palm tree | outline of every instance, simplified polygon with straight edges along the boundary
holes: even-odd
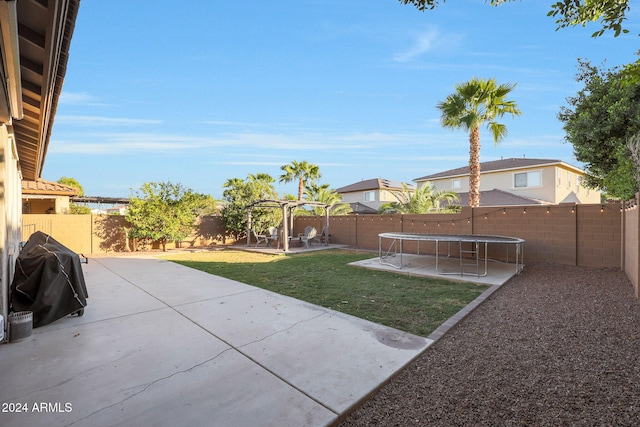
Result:
[[[302,200],[304,192],[304,189],[308,181],[312,183],[321,177],[319,170],[319,166],[303,161],[302,162],[292,161],[291,163],[281,167],[281,170],[285,172],[284,174],[280,176],[279,182],[286,182],[286,183],[298,180],[299,183],[298,188],[298,200]]]
[[[507,134],[506,126],[495,121],[499,117],[509,113],[513,116],[522,114],[516,105],[515,101],[504,99],[516,85],[514,84],[505,84],[497,85],[494,79],[485,79],[473,78],[469,81],[455,86],[456,93],[449,95],[444,102],[438,103],[437,108],[441,110],[441,122],[444,127],[467,130],[469,134],[470,149],[469,168],[470,175],[469,206],[478,207],[480,202],[480,126],[486,123],[492,134],[496,146]]]
[[[393,213],[422,214],[430,212],[452,212],[456,210],[450,207],[442,209],[440,207],[442,202],[447,202],[449,204],[458,200],[457,194],[452,191],[443,190],[437,191],[434,184],[429,183],[415,190],[410,190],[406,184],[402,182],[402,192],[393,192],[394,197],[396,197],[397,201],[383,204],[378,211],[381,213]]]
[[[329,206],[328,211],[329,215],[345,215],[352,212],[350,205],[342,202],[342,196],[333,189],[329,189],[329,184],[317,185],[314,184],[307,187],[305,193],[308,201],[315,201],[327,204]],[[324,208],[314,206],[312,210],[314,215],[324,215]]]

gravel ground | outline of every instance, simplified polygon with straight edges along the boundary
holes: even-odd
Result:
[[[505,285],[343,421],[342,426],[640,426],[640,303],[633,295],[633,287],[624,273],[617,269],[594,269],[548,264],[536,264],[527,267],[523,273]]]

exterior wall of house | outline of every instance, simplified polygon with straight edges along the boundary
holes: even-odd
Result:
[[[564,168],[558,167],[556,169],[556,193],[557,203],[560,203],[573,192],[577,196],[581,203],[589,204],[590,203],[600,203],[601,199],[601,191],[586,188],[582,183],[583,174]]]
[[[46,196],[37,195],[31,196],[27,195],[22,198],[22,212],[25,214],[65,214],[70,212],[70,204],[68,196],[54,196],[56,195]]]
[[[376,201],[385,202],[393,202],[397,201],[392,191],[384,189],[370,189],[372,190],[361,191],[359,192],[341,193],[343,203],[368,202]],[[364,194],[368,192],[374,192],[373,200],[366,200]],[[399,189],[397,191],[401,192],[403,190]]]
[[[397,201],[397,200],[392,191],[381,189],[379,193],[380,195],[379,201],[386,202],[393,202]],[[399,189],[396,191],[400,192],[403,190]]]
[[[7,331],[9,307],[9,287],[12,280],[15,267],[15,260],[19,251],[19,243],[21,239],[21,180],[16,153],[13,144],[13,137],[10,130],[6,125],[1,125],[0,130],[0,190],[3,195],[3,203],[0,204],[0,313],[4,320],[4,342],[8,339]]]
[[[555,204],[559,202],[556,192],[555,177],[555,166],[548,166],[546,167],[537,167],[525,168],[489,174],[494,180],[501,183],[501,187],[494,186],[490,188],[482,188],[484,189],[499,188],[517,195],[544,201]],[[529,186],[525,187],[516,187],[514,184],[515,174],[523,174],[526,173],[539,173],[541,177],[541,181],[540,185]],[[486,179],[483,174],[481,181],[481,186]]]
[[[600,192],[588,189],[581,185],[580,174],[574,170],[557,165],[550,166],[535,166],[528,168],[521,168],[512,170],[481,173],[480,190],[485,191],[498,189],[521,196],[541,200],[553,204],[561,203],[573,192],[578,198],[581,203],[600,203]],[[432,182],[438,190],[454,191],[464,193],[469,191],[469,176],[460,176],[433,180]],[[515,174],[526,173],[539,172],[541,179],[540,185],[525,187],[515,187]],[[454,188],[454,181],[459,181],[460,188]],[[425,186],[427,181],[418,183],[420,187]]]
[[[40,214],[55,213],[55,200],[49,198],[45,199],[28,197],[29,198],[23,198],[23,209],[22,211],[25,215],[26,213],[33,214]]]
[[[354,192],[350,193],[342,193],[342,199],[343,203],[348,203],[363,202],[364,200],[364,192]]]

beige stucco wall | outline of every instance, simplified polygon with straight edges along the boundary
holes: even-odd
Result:
[[[9,338],[6,333],[9,301],[9,288],[13,275],[16,257],[19,249],[21,220],[21,182],[17,159],[13,145],[11,130],[4,125],[0,125],[0,190],[3,195],[3,203],[0,204],[0,313],[3,317],[5,329],[4,333],[5,341]]]
[[[36,214],[54,213],[59,214],[65,214],[70,212],[70,205],[69,196],[41,195],[25,195],[22,200],[23,209],[22,209],[23,213]]]
[[[341,194],[343,198],[342,197],[342,202],[345,203],[366,202],[370,201],[393,202],[397,201],[396,197],[393,194],[393,192],[385,189],[377,189],[375,190],[370,190],[358,192],[354,192]],[[365,192],[373,191],[375,194],[375,200],[365,200]],[[401,192],[401,189],[396,191]]]

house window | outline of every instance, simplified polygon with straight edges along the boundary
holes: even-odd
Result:
[[[518,188],[531,187],[537,187],[541,186],[541,171],[536,171],[532,172],[518,173],[514,174],[514,187]]]
[[[366,202],[375,201],[375,191],[368,191],[364,192],[364,201]]]
[[[567,175],[567,188],[569,189],[571,188],[572,174],[573,173],[568,172]]]
[[[461,189],[461,180],[459,179],[453,179],[452,183],[452,187],[454,190],[459,189]]]
[[[561,170],[557,170],[557,185],[558,187],[561,186],[562,178],[562,172]]]

